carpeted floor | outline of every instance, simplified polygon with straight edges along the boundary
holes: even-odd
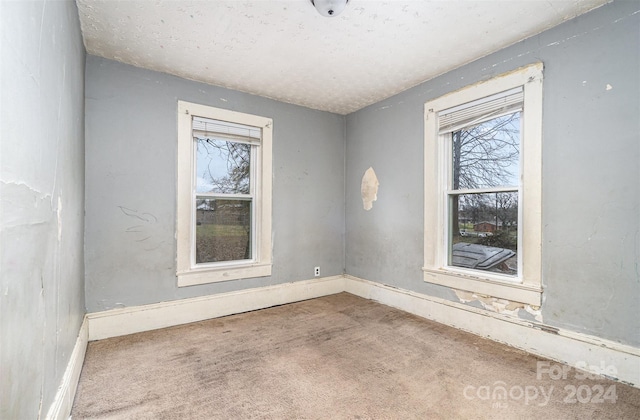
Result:
[[[317,299],[170,328],[89,343],[72,414],[73,419],[427,419],[623,419],[640,419],[640,389],[607,380],[582,378],[580,372],[570,369],[562,380],[562,365],[535,357],[518,350],[349,294],[343,293]]]

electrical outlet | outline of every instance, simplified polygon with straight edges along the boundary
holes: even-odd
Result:
[[[314,275],[315,277],[319,277],[320,275],[320,268],[319,266],[314,268]]]

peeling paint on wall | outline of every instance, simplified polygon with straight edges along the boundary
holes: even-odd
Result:
[[[69,407],[69,378],[65,374],[75,348],[85,312],[84,291],[84,155],[85,53],[75,2],[30,1],[26,2],[0,2],[0,37],[4,45],[1,68],[2,101],[11,104],[11,111],[1,115],[0,135],[2,139],[0,173],[0,264],[2,271],[0,278],[0,360],[2,383],[0,394],[0,419],[17,419],[62,418]],[[34,125],[34,111],[39,122]]]
[[[372,203],[377,200],[377,195],[379,184],[376,174],[372,167],[369,167],[365,172],[362,179],[361,189],[361,193],[363,202],[363,208],[367,211],[371,209],[373,205]]]
[[[543,320],[540,307],[535,307],[526,304],[493,297],[460,290],[454,290],[461,303],[467,303],[477,301],[481,303],[484,309],[503,314],[519,317],[519,311],[524,310],[535,318],[535,320],[542,324]]]
[[[63,227],[62,218],[62,198],[59,194],[57,202],[57,211],[56,209],[57,214],[57,218],[58,238],[59,243],[62,239],[62,225]]]

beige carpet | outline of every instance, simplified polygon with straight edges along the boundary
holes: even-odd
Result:
[[[552,362],[545,364],[541,379],[536,378],[538,357],[345,293],[313,300],[171,328],[93,342],[89,344],[72,414],[73,419],[97,418],[124,419],[481,419],[539,419],[640,418],[640,390],[613,381],[581,379],[574,369],[566,373],[567,379],[550,380],[548,371],[556,375],[563,366]]]

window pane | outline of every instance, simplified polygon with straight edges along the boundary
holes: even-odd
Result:
[[[244,260],[252,258],[251,229],[251,200],[211,199],[196,199],[196,263],[204,263],[224,261]]]
[[[209,193],[207,192],[234,194],[250,194],[250,169],[251,145],[237,142],[208,138],[196,138],[197,147],[196,160],[196,193]]]
[[[449,265],[453,266],[517,275],[518,213],[518,191],[495,193],[450,195],[449,201],[450,235],[449,246]]]
[[[452,189],[472,189],[505,186],[519,186],[520,117],[520,111],[512,114],[499,117],[452,133]]]

